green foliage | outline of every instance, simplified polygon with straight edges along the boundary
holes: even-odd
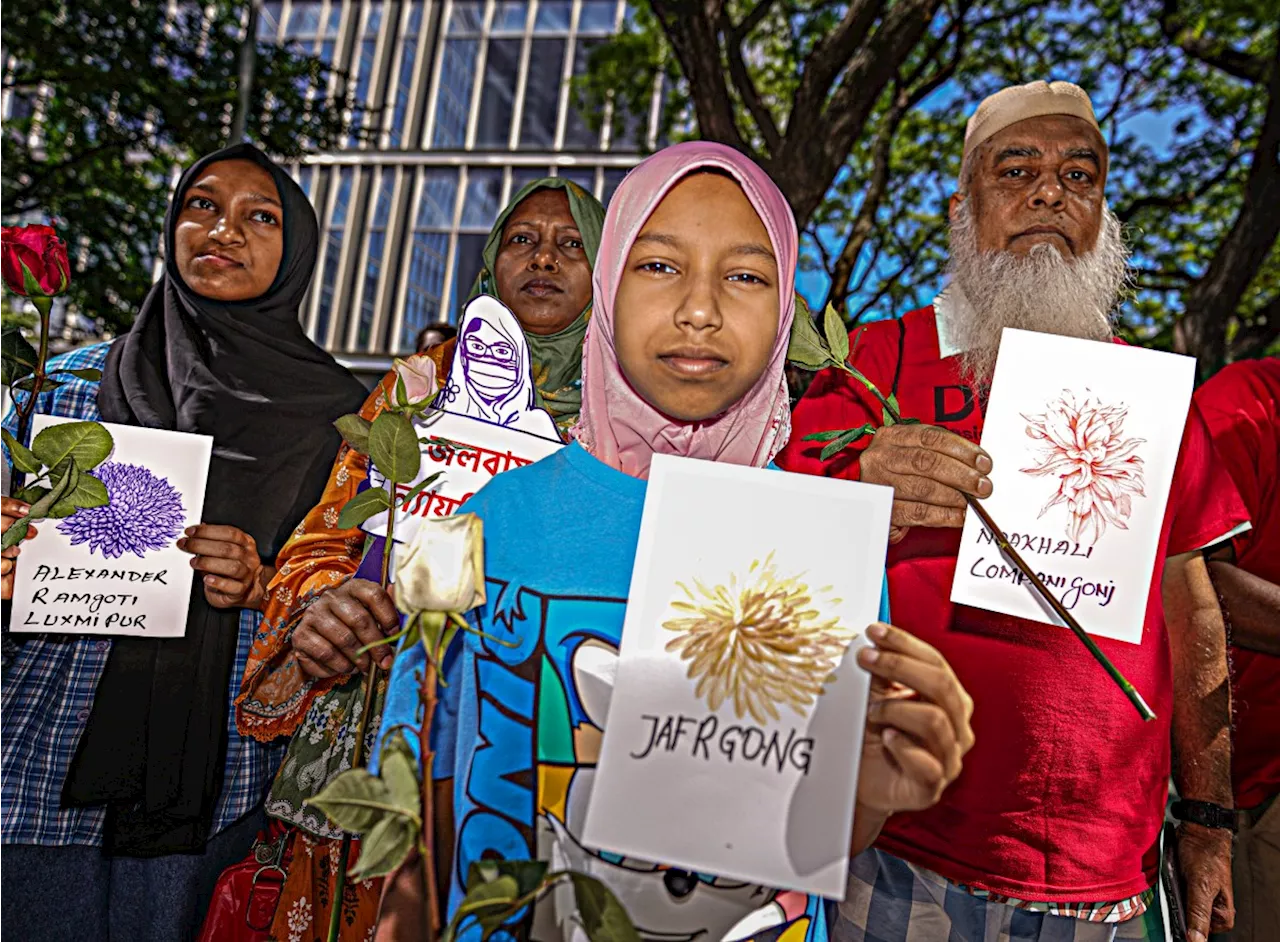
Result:
[[[4,7],[5,91],[15,97],[0,148],[3,161],[3,210],[6,221],[34,212],[56,222],[67,235],[75,270],[68,296],[72,306],[118,332],[127,327],[151,285],[151,274],[174,167],[228,144],[237,95],[245,0],[215,0],[202,4],[92,0],[12,0]],[[248,124],[248,136],[271,153],[288,157],[344,143],[362,116],[346,76],[298,48],[259,42]]]
[[[416,478],[421,466],[421,456],[418,439],[412,423],[407,416],[392,411],[380,413],[372,424],[369,436],[369,458],[381,474],[394,484],[408,484]]]
[[[812,300],[833,305],[848,324],[898,315],[930,301],[943,282],[947,261],[948,200],[957,185],[965,120],[982,98],[1004,85],[1046,78],[1071,80],[1090,90],[1111,154],[1108,195],[1133,250],[1134,285],[1121,310],[1120,332],[1131,341],[1213,357],[1212,335],[1226,336],[1226,358],[1280,351],[1280,244],[1266,224],[1239,228],[1250,169],[1259,161],[1276,161],[1260,139],[1269,100],[1265,77],[1276,61],[1279,0],[1049,0],[948,0],[930,11],[930,27],[895,69],[838,171],[817,180],[827,194],[811,212],[797,194],[814,165],[805,152],[783,164],[770,161],[790,137],[831,121],[829,114],[791,113],[799,85],[850,6],[813,0],[728,0],[718,27],[721,78],[732,99],[735,131],[780,184],[798,212],[802,232],[801,285]],[[674,64],[676,43],[697,40],[692,24],[702,8],[662,0],[636,0],[624,34],[596,49],[578,89],[601,122],[605,103],[644,114],[656,78],[668,89],[658,143],[699,136],[693,103],[711,78],[692,83]],[[1181,329],[1209,267],[1258,242],[1271,247],[1239,296],[1223,299],[1205,338]],[[754,109],[731,76],[729,29],[748,26],[740,46],[743,66],[758,96]],[[881,20],[842,67],[879,54]],[[799,348],[793,361],[813,358]]]
[[[19,519],[4,532],[0,547],[6,549],[19,543],[25,536],[30,526],[44,519],[56,519],[69,516],[81,508],[107,505],[109,497],[105,484],[88,473],[108,458],[113,448],[112,436],[104,427],[94,422],[70,422],[48,427],[37,434],[29,450],[6,430],[1,437],[17,472],[35,476],[35,480],[16,492],[15,496],[31,505],[27,516]]]
[[[49,468],[60,469],[65,462],[72,461],[81,469],[88,470],[95,468],[109,457],[113,447],[113,437],[104,427],[95,422],[80,421],[62,423],[47,427],[36,435],[31,447],[34,456]]]
[[[339,515],[338,524],[339,529],[351,529],[359,526],[376,513],[388,510],[391,504],[387,491],[379,487],[372,487],[360,492],[346,503]]]
[[[11,387],[17,381],[33,373],[39,358],[36,350],[25,338],[17,326],[3,328],[0,336],[0,385]]]
[[[576,906],[586,935],[593,942],[640,942],[640,938],[623,907],[614,894],[600,881],[585,874],[566,871],[549,872],[546,863],[529,860],[492,860],[472,864],[468,873],[465,896],[450,923],[440,935],[441,942],[452,942],[460,931],[474,923],[481,928],[481,939],[488,939],[505,924],[562,882],[569,881],[573,887]]]
[[[359,453],[367,455],[369,451],[369,439],[372,422],[358,414],[352,413],[341,417],[333,423],[335,427],[349,446]]]

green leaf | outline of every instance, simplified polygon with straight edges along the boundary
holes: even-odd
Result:
[[[339,516],[338,529],[352,529],[359,526],[376,513],[388,510],[390,506],[390,499],[386,490],[380,487],[371,487],[359,493],[345,504]]]
[[[438,472],[429,475],[409,490],[401,502],[401,507],[408,507],[409,503],[421,493],[425,489],[433,484],[442,476],[443,472]]]
[[[458,913],[463,917],[463,922],[468,917],[473,918],[480,924],[482,931],[482,939],[487,939],[511,915],[510,910],[520,897],[517,881],[512,876],[500,875],[491,880],[479,882],[472,887],[459,905]]]
[[[36,457],[48,467],[56,469],[69,458],[74,460],[79,469],[87,471],[97,467],[110,455],[114,445],[111,434],[98,422],[71,422],[47,427],[36,436],[31,447]]]
[[[69,460],[57,481],[45,495],[31,505],[27,519],[36,520],[46,518],[54,506],[75,488],[79,477],[79,473],[74,460]]]
[[[29,517],[24,517],[15,521],[8,529],[4,531],[3,536],[0,540],[0,549],[8,549],[13,546],[18,544],[25,536],[32,522]]]
[[[353,413],[342,416],[333,423],[348,445],[361,454],[368,454],[370,430],[372,423],[367,419],[357,414]]]
[[[380,778],[386,783],[392,804],[416,815],[421,815],[421,798],[417,759],[411,748],[403,731],[397,733],[384,744],[379,763]]]
[[[17,499],[29,504],[33,504],[50,491],[50,487],[33,484],[21,489],[13,495]]]
[[[50,516],[60,517],[69,516],[79,509],[106,506],[109,502],[108,490],[102,481],[88,473],[81,473],[74,488],[53,508],[56,512]]]
[[[885,426],[898,423],[901,419],[901,410],[895,395],[891,393],[885,400],[882,410],[882,421]]]
[[[12,388],[18,390],[30,392],[35,389],[35,377],[32,375],[19,380],[14,383]],[[64,383],[45,376],[42,380],[40,389],[42,393],[50,391],[62,387]]]
[[[792,324],[787,355],[789,361],[807,370],[815,372],[833,364],[832,355],[825,341],[817,330],[806,306],[798,305]]]
[[[57,369],[51,372],[58,375],[63,374],[70,374],[82,380],[96,382],[102,380],[102,371],[92,368],[79,368],[77,369]]]
[[[502,877],[511,877],[517,885],[516,895],[517,899],[531,894],[541,886],[549,870],[547,862],[536,860],[498,860],[494,859],[472,864],[468,872],[467,887],[468,894],[477,886],[483,883],[491,883]]]
[[[17,327],[9,327],[0,332],[0,385],[11,386],[20,379],[34,373],[38,359],[38,352],[23,336]]]
[[[872,424],[866,424],[858,428],[847,430],[824,447],[820,454],[820,460],[826,461],[853,443],[868,435],[873,435],[876,427]]]
[[[26,474],[38,474],[43,470],[43,466],[33,453],[19,442],[8,430],[0,430],[4,443],[8,449],[13,465],[17,470]]]
[[[418,440],[412,424],[405,416],[392,412],[383,412],[373,421],[369,438],[369,456],[380,473],[395,484],[409,484],[416,478],[420,469],[421,457]]]
[[[318,794],[305,803],[317,807],[336,825],[344,830],[359,834],[369,832],[380,821],[390,817],[401,817],[392,801],[387,784],[361,767],[344,772],[334,779]]]
[[[591,942],[640,942],[640,938],[625,910],[614,894],[600,880],[575,872],[570,874],[574,887],[576,904],[585,931]]]
[[[824,313],[824,332],[828,347],[831,353],[832,360],[843,365],[849,357],[849,339],[847,330],[843,321],[833,305],[828,304]]]
[[[418,829],[409,819],[399,816],[389,816],[376,823],[371,830],[361,836],[359,858],[349,872],[351,879],[365,880],[388,875],[398,869],[404,862],[415,843]]]
[[[816,441],[827,442],[836,439],[850,431],[846,429],[832,429],[834,430],[825,431],[803,436],[801,440],[806,441]]]
[[[394,388],[395,401],[398,408],[402,409],[407,408],[409,404],[407,394],[407,389],[402,377],[398,372]]]
[[[25,263],[26,262],[18,261],[23,275],[24,291],[25,295],[30,298],[44,297],[45,293],[38,281]]]

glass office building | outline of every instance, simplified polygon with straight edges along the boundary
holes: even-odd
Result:
[[[620,133],[611,133],[610,121],[594,132],[575,106],[570,78],[585,71],[590,50],[621,27],[626,0],[285,0],[264,3],[257,28],[261,40],[296,43],[350,73],[358,99],[368,107],[366,140],[352,139],[344,149],[308,156],[294,169],[317,209],[322,229],[316,279],[303,315],[310,336],[350,364],[377,370],[391,354],[407,352],[423,325],[454,321],[480,266],[483,243],[500,207],[528,180],[549,174],[570,178],[606,201],[645,146],[653,147],[660,88],[648,121],[626,121]]]

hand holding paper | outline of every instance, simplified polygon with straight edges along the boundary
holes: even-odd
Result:
[[[21,552],[21,544],[3,550],[0,556],[0,598],[6,601],[12,599],[16,561]],[[24,502],[8,497],[3,497],[1,506],[3,523],[0,527],[0,532],[6,531],[21,518],[27,515],[30,506]],[[24,542],[35,538],[38,531],[36,527],[30,526],[23,538]]]
[[[875,645],[862,648],[858,653],[858,662],[873,675],[873,679],[857,789],[859,819],[851,852],[858,853],[872,841],[879,826],[890,813],[925,809],[936,803],[947,786],[960,774],[963,757],[975,743],[970,721],[974,703],[942,655],[931,646],[899,628],[877,622],[867,631]],[[867,812],[881,812],[874,828],[861,818]]]
[[[235,527],[202,523],[188,528],[177,544],[180,549],[193,555],[192,568],[203,573],[204,592],[208,603],[218,608],[260,608],[266,594],[266,588],[275,570],[263,564],[252,536]]]
[[[921,424],[893,424],[878,430],[860,460],[860,479],[866,483],[887,485],[895,490],[889,538],[892,544],[900,541],[911,526],[938,527],[962,527],[965,519],[966,495],[984,499],[992,494],[992,483],[986,475],[992,470],[992,459],[975,444],[945,429]]]

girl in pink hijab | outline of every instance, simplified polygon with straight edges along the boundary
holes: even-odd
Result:
[[[597,877],[620,899],[643,938],[746,939],[760,932],[816,942],[826,938],[828,907],[800,896],[594,851],[580,841],[609,703],[652,455],[658,453],[765,467],[785,442],[789,427],[784,362],[792,319],[797,233],[787,202],[766,174],[743,155],[714,143],[689,143],[669,148],[640,163],[620,185],[608,209],[595,276],[595,306],[586,341],[582,414],[576,441],[540,462],[497,476],[462,508],[483,518],[488,603],[467,615],[476,631],[463,633],[445,663],[446,680],[434,735],[436,776],[452,780],[454,835],[441,835],[440,847],[454,847],[454,860],[437,866],[450,880],[449,914],[461,904],[471,865],[489,859],[535,859]],[[955,719],[938,703],[963,701],[963,692],[937,654],[900,630],[877,624],[868,633],[889,656],[862,660],[873,674],[916,691],[911,705],[876,713],[861,763],[854,852],[868,845],[890,812],[931,803],[956,773],[968,738],[967,717]],[[583,938],[572,891],[566,887],[510,919],[511,934],[543,941]],[[406,703],[405,722],[412,725],[422,647],[415,645],[396,659],[387,704]],[[462,939],[480,938],[480,925],[463,923]]]

